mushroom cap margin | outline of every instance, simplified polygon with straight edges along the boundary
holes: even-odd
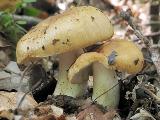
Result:
[[[76,61],[72,65],[68,71],[68,79],[71,83],[76,84],[78,84],[84,81],[75,81],[78,79],[75,79],[76,77],[81,75],[82,72],[83,74],[83,71],[87,70],[91,70],[87,67],[89,67],[93,64],[91,63],[98,62],[102,64],[107,68],[109,68],[106,57],[103,54],[95,52],[87,52],[89,53],[85,53],[79,56]]]
[[[98,62],[102,64],[107,68],[109,69],[118,70],[122,72],[126,72],[130,74],[134,74],[139,72],[142,69],[144,61],[143,55],[139,48],[132,42],[127,40],[118,39],[114,40],[112,38],[112,40],[107,42],[98,49],[97,52],[91,52],[85,53],[79,56],[75,62],[70,68],[68,71],[68,78],[71,83],[79,84],[80,83],[84,81],[76,81],[76,79],[73,79],[82,74],[84,72],[81,72],[87,69],[87,67],[91,66],[94,62]],[[113,64],[109,64],[111,63],[110,62],[113,62]],[[108,62],[110,61],[108,60],[112,60],[113,61]],[[117,55],[112,55],[112,54],[116,54]],[[112,52],[114,51],[115,53]],[[110,56],[111,58],[108,57]]]
[[[135,74],[141,71],[143,67],[144,59],[143,55],[141,51],[133,42],[126,39],[121,39],[115,38],[114,40],[108,41],[99,48],[98,52],[102,53],[103,54],[107,57],[109,66],[122,72],[126,72],[130,74]]]
[[[113,36],[113,27],[109,20],[99,9],[89,6],[82,6],[80,7],[74,7],[64,12],[64,13],[53,16],[52,16],[41,22],[30,30],[30,31],[19,40],[17,44],[16,52],[17,62],[20,63],[25,63],[33,59],[38,58],[51,56],[56,54],[60,54],[69,51],[80,48],[83,48],[93,44],[99,41],[103,41]]]

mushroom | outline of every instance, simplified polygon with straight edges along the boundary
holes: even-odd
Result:
[[[118,81],[115,70],[121,71],[122,72],[126,72],[130,74],[134,74],[139,72],[142,69],[144,60],[142,53],[136,45],[132,42],[124,39],[125,40],[119,39],[111,39],[113,40],[107,42],[100,47],[97,51],[98,52],[91,52],[85,53],[79,56],[75,62],[71,67],[69,70],[68,75],[69,81],[72,83],[78,83],[82,82],[75,79],[74,79],[79,73],[87,67],[91,65],[92,65],[93,73],[93,92],[92,99],[104,107],[113,108],[117,107],[119,102],[119,86]]]
[[[52,56],[57,54],[59,58],[59,75],[57,85],[53,95],[65,95],[73,97],[77,97],[83,95],[85,82],[81,84],[71,84],[68,80],[67,74],[69,69],[72,64],[81,53],[82,55],[82,48],[86,47],[93,44],[97,42],[103,41],[112,37],[113,33],[113,27],[107,16],[102,13],[99,9],[89,6],[83,6],[79,7],[73,7],[65,11],[64,13],[52,16],[41,22],[30,30],[27,34],[23,36],[17,44],[16,53],[17,58],[17,62],[22,64],[23,63],[44,57]],[[81,79],[85,81],[88,77],[85,72],[75,79]]]

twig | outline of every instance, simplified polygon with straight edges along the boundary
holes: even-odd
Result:
[[[113,86],[109,89],[98,96],[93,100],[93,103],[99,98],[111,90],[118,85],[119,85],[119,82]]]
[[[25,93],[19,102],[19,104],[18,104],[16,109],[17,111],[20,107],[27,94],[31,93],[33,90],[34,90],[41,84],[42,80],[39,80],[29,91]]]
[[[143,87],[143,91],[144,89],[147,94],[148,94],[154,99],[157,104],[160,104],[160,98],[154,94],[154,93],[147,89],[148,88]]]
[[[120,16],[125,20],[127,21],[130,26],[131,26],[134,31],[135,35],[144,43],[146,48],[151,55],[153,55],[154,54],[152,50],[151,49],[151,45],[148,38],[143,35],[138,26],[133,20],[132,13],[130,9],[126,10],[128,11],[123,11],[123,9],[120,13]],[[154,61],[152,57],[151,56],[152,61],[155,66],[157,66],[157,63]]]
[[[160,44],[155,44],[157,45],[152,45],[151,48],[160,48]]]
[[[138,26],[139,25],[135,25],[137,24],[133,22],[133,20],[132,13],[130,9],[126,10],[128,11],[123,11],[123,9],[120,13],[120,16],[126,21],[127,21],[130,26],[131,26],[134,31],[135,35],[141,40],[143,41],[143,42],[146,46],[148,49],[150,47],[150,43],[148,38],[145,37],[140,30]]]
[[[160,31],[156,32],[155,32],[148,34],[147,34],[143,36],[147,37],[160,36]],[[140,40],[140,38],[137,38],[132,40],[135,42],[136,42]],[[152,47],[151,45],[150,47]]]
[[[96,100],[108,92],[114,88],[118,85],[119,85],[119,82],[113,86],[109,89],[98,96],[93,100],[92,100],[91,104],[90,104],[86,107],[82,109],[87,109],[88,108],[95,103]],[[120,81],[123,81],[127,79],[128,78],[125,78]]]
[[[42,81],[43,80],[39,80],[36,84],[34,84],[30,90],[24,94],[20,101],[19,102],[15,110],[15,111],[19,109],[21,105],[27,94],[31,93],[33,91],[39,86]],[[21,82],[23,80],[24,76],[28,70],[32,68],[35,63],[36,65],[36,62],[31,64],[24,70],[22,77],[21,78]]]
[[[154,21],[158,21],[156,22],[160,21],[159,16],[160,2],[159,0],[152,0],[150,6],[150,22]],[[156,32],[160,30],[160,28],[158,24],[151,24],[151,30],[152,32]],[[153,43],[156,44],[159,42],[160,36],[153,36],[152,39],[153,39]]]
[[[42,21],[42,19],[30,16],[22,15],[12,14],[15,20],[21,20],[25,21],[29,24],[36,24]],[[6,12],[0,12],[0,15],[4,14]],[[11,14],[10,13],[10,15],[11,15]]]
[[[145,26],[154,25],[160,25],[160,21],[151,21],[148,23],[144,24]]]
[[[150,34],[146,35],[143,35],[147,37],[159,36],[160,35],[160,31],[156,32],[154,32]]]
[[[34,64],[29,64],[31,65],[27,66],[21,75],[21,79],[20,79],[18,91],[21,91],[21,87],[23,79],[25,76],[27,72],[33,65]]]
[[[24,15],[18,16],[20,15],[16,15],[14,14],[13,16],[15,20],[21,20],[25,21],[29,24],[34,24],[34,25],[42,21],[41,19],[29,16]]]
[[[25,76],[27,72],[28,70],[29,72],[29,68],[30,70],[33,65],[33,63],[31,64],[25,68],[25,69],[21,75],[21,80],[20,78],[19,85],[18,92],[21,92],[21,90],[23,79]],[[17,106],[16,109],[19,105],[19,103],[17,103]],[[18,93],[18,95],[19,95],[19,94]],[[23,100],[22,99],[22,101],[23,101]]]

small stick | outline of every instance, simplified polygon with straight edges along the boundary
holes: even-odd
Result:
[[[21,88],[22,88],[22,82],[23,82],[23,79],[28,71],[33,67],[34,64],[37,62],[33,63],[26,67],[25,70],[22,72],[21,77],[19,84],[18,92],[21,92]],[[17,103],[17,107],[16,108],[19,108],[19,107],[22,101],[22,102],[26,95],[24,95],[24,98],[22,97],[22,99],[20,100],[20,102]],[[18,95],[19,95],[19,94]],[[17,98],[18,99],[18,98]],[[18,100],[17,100],[18,101]]]
[[[34,90],[41,84],[42,80],[41,80],[37,82],[29,91],[24,94],[17,106],[16,110],[18,110],[20,107],[27,94],[31,93],[33,90]]]
[[[155,32],[148,34],[147,34],[143,36],[147,37],[160,36],[160,31],[156,32]],[[140,38],[135,39],[132,41],[136,41],[135,42],[140,40]]]
[[[34,65],[32,64],[30,64],[30,65],[26,67],[24,71],[22,72],[21,77],[19,84],[18,92],[19,91],[21,91],[21,88],[23,79],[25,76],[28,70],[32,68],[31,67]]]
[[[11,14],[13,15],[11,16],[15,19],[14,20],[18,21],[19,20],[25,21],[29,24],[37,24],[42,21],[42,19],[30,16],[22,15]],[[0,15],[4,13],[5,12],[0,12]]]
[[[160,31],[156,32],[155,32],[145,35],[147,37],[160,36]]]
[[[131,26],[134,31],[135,35],[141,40],[143,41],[143,42],[146,46],[148,49],[150,46],[150,42],[148,38],[143,35],[138,26],[139,25],[135,25],[137,24],[133,22],[133,20],[132,13],[130,9],[126,10],[128,11],[123,11],[123,9],[120,13],[120,16],[126,21],[127,21],[130,26]]]
[[[93,100],[93,103],[99,98],[114,88],[118,85],[119,85],[119,82],[117,83],[109,89],[98,96]]]
[[[147,94],[148,94],[154,99],[157,104],[160,104],[160,98],[154,94],[154,93],[147,89],[148,88],[143,87],[143,88]]]
[[[34,17],[23,15],[22,16],[14,14],[13,16],[15,20],[18,20],[16,21],[21,20],[25,21],[29,24],[35,24],[33,25],[37,24],[42,21],[41,19]]]
[[[130,26],[131,26],[134,31],[135,35],[145,44],[146,48],[150,54],[154,54],[153,53],[151,49],[151,45],[149,39],[143,35],[138,26],[139,25],[135,25],[137,24],[133,21],[132,13],[130,9],[126,10],[128,11],[123,11],[123,9],[120,13],[120,16],[126,21],[127,21]],[[152,61],[154,65],[157,65],[153,59]],[[151,58],[152,60],[152,57]]]

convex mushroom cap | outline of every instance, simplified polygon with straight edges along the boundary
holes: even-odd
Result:
[[[113,29],[112,25],[109,20],[99,9],[89,6],[82,6],[80,7],[74,7],[64,12],[64,13],[53,16],[52,16],[41,22],[30,30],[28,33],[21,38],[17,45],[16,51],[17,61],[19,63],[24,63],[33,59],[34,58],[38,58],[50,56],[57,54],[59,54],[76,49],[81,48],[83,48],[93,44],[99,41],[103,41],[113,36]]]
[[[126,72],[130,74],[135,74],[141,71],[141,70],[143,66],[144,60],[143,55],[139,48],[132,42],[128,40],[124,39],[112,39],[114,40],[108,41],[103,45],[101,47],[98,51],[103,54],[107,57],[109,66],[114,69],[118,70],[122,72]]]
[[[141,71],[144,61],[143,55],[139,48],[132,42],[127,40],[121,39],[112,39],[101,46],[97,51],[98,52],[93,52],[85,53],[78,57],[78,58],[75,62],[70,68],[68,72],[68,77],[70,82],[73,83],[80,83],[83,81],[75,81],[74,77],[80,73],[81,73],[81,71],[85,69],[93,63],[96,62],[98,62],[102,64],[108,69],[118,70],[122,72],[126,72],[130,74],[135,74]]]

